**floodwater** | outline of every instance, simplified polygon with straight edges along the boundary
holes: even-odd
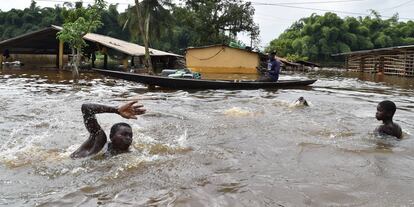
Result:
[[[307,78],[319,78],[312,87],[302,89],[264,90],[222,90],[188,91],[150,90],[140,84],[106,78],[98,75],[84,74],[80,85],[75,87],[69,83],[70,73],[50,71],[40,71],[2,70],[0,77],[0,205],[11,206],[240,206],[414,206],[414,79],[395,77],[376,77],[369,74],[341,73],[333,71],[304,74],[282,75],[280,79]],[[113,123],[124,121],[133,126],[134,139],[132,152],[108,158],[96,157],[74,160],[68,156],[89,136],[83,124],[80,109],[82,103],[89,102],[116,106],[137,97],[147,110],[147,114],[141,116],[136,120],[125,120],[114,114],[98,114],[98,120],[107,133]],[[403,128],[404,140],[376,136],[373,131],[380,123],[375,118],[376,104],[385,99],[394,101],[398,107],[394,120]],[[310,102],[310,107],[293,106],[293,102],[302,95]]]

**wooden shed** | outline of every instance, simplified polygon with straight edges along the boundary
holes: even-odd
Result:
[[[221,73],[244,74],[257,74],[257,67],[259,67],[260,61],[260,54],[256,52],[251,51],[237,48],[233,48],[225,45],[212,45],[210,46],[200,47],[196,47],[188,48],[186,52],[186,63],[187,67],[196,72],[207,73]]]
[[[414,45],[408,45],[406,46],[402,46],[383,48],[368,50],[357,51],[345,53],[334,54],[331,56],[345,56],[345,68],[354,71],[364,72],[379,73],[390,75],[410,76],[414,76]]]
[[[20,55],[20,57],[32,57],[25,60],[27,61],[31,61],[37,65],[41,65],[56,68],[62,69],[64,65],[68,63],[68,56],[71,52],[69,46],[56,38],[56,34],[63,29],[58,26],[52,25],[52,26],[0,42],[0,51],[2,52],[6,51],[11,55]],[[84,35],[84,39],[88,46],[84,48],[83,53],[90,56],[97,51],[99,51],[104,54],[104,68],[107,68],[107,63],[108,55],[118,56],[117,57],[120,63],[127,69],[129,61],[132,65],[142,63],[142,60],[145,54],[145,47],[129,42],[103,35],[91,33]],[[184,57],[179,55],[150,48],[150,53],[154,67],[162,63],[160,67],[171,68],[175,61]],[[49,57],[47,62],[39,62],[39,58],[33,58],[40,55]],[[4,57],[0,54],[0,63],[3,62]],[[50,65],[50,62],[55,62],[55,64]]]

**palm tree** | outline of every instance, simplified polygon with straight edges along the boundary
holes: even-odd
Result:
[[[128,10],[125,14],[120,17],[120,21],[124,23],[124,30],[127,26],[131,33],[134,33],[141,37],[145,47],[145,66],[148,70],[149,73],[155,73],[153,68],[149,51],[150,41],[150,33],[154,40],[160,38],[161,34],[165,29],[170,29],[169,24],[171,20],[169,10],[166,9],[166,7],[171,6],[170,0],[144,0],[139,3],[139,0],[135,0],[135,6],[128,8]]]

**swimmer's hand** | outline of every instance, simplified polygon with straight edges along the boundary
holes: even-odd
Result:
[[[145,113],[146,111],[146,109],[144,109],[142,104],[136,105],[137,101],[133,101],[126,104],[122,105],[118,107],[118,114],[122,116],[123,118],[132,119],[137,119],[137,116],[135,115],[140,115]]]

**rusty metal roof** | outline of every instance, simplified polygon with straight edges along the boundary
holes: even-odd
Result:
[[[84,36],[84,39],[89,41],[98,43],[105,46],[121,52],[132,56],[144,56],[145,54],[145,47],[144,47],[140,45],[125,41],[107,36],[93,33],[89,33]],[[170,53],[150,48],[150,55],[153,56],[175,56],[180,57],[182,56],[172,53]],[[53,25],[51,26],[59,30],[62,30],[62,27],[61,27]]]
[[[60,31],[64,28],[55,25],[51,25],[50,27],[40,30],[22,35],[0,42],[0,48],[12,47],[24,48],[17,51],[25,51],[29,52],[28,48],[32,49],[30,51],[44,50],[44,53],[48,52],[53,53],[56,47],[56,35],[51,33]],[[84,36],[84,38],[86,41],[97,43],[112,49],[131,56],[145,56],[145,48],[143,46],[125,41],[107,36],[93,33],[89,33]],[[150,48],[150,56],[169,56],[182,57],[182,56],[172,53],[162,51]],[[48,35],[44,35],[47,31]]]
[[[243,51],[251,53],[259,54],[261,53],[256,51],[245,49],[235,47],[231,47],[227,45],[223,44],[212,44],[214,45],[209,45],[194,47],[189,47],[185,50],[201,49],[203,49],[217,47],[229,48]]]
[[[414,49],[414,45],[407,45],[403,46],[400,46],[390,47],[367,50],[364,50],[349,52],[333,54],[330,56],[338,56],[347,55],[360,54],[364,54],[368,53],[377,52],[390,51],[400,49]]]

